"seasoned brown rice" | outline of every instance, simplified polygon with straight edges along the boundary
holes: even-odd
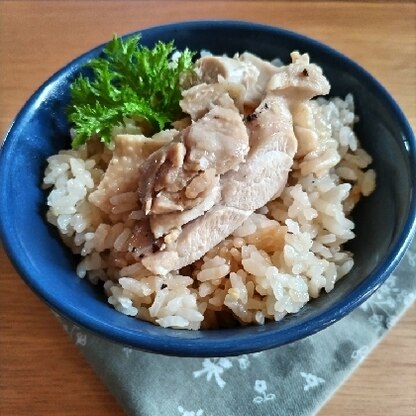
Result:
[[[49,158],[44,180],[44,188],[52,188],[48,198],[48,221],[58,228],[65,243],[82,258],[77,268],[79,278],[87,278],[94,284],[103,280],[108,301],[117,311],[167,327],[194,329],[213,328],[235,322],[264,324],[267,319],[280,320],[287,314],[296,313],[312,298],[317,298],[322,291],[330,292],[337,281],[350,271],[354,263],[352,254],[343,249],[343,244],[354,237],[354,224],[348,216],[360,197],[371,193],[375,186],[375,172],[367,168],[372,159],[362,148],[352,128],[356,120],[352,95],[348,95],[345,99],[336,98],[329,100],[321,98],[307,103],[294,121],[295,131],[298,141],[298,152],[286,187],[280,197],[270,202],[248,218],[236,231],[191,266],[164,276],[152,274],[136,261],[127,244],[136,221],[144,217],[134,188],[109,198],[110,212],[105,213],[89,202],[88,196],[96,190],[111,157],[111,152],[98,144],[91,144],[76,150],[65,150]]]

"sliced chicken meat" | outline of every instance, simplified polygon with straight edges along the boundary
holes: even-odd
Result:
[[[197,120],[203,116],[216,105],[225,108],[232,108],[237,107],[240,112],[242,112],[244,103],[245,93],[245,88],[240,84],[225,82],[219,83],[213,83],[209,84],[205,83],[198,84],[185,91],[184,92],[180,105],[183,111],[191,116],[192,120]]]
[[[244,161],[249,149],[249,141],[247,131],[241,116],[235,107],[233,109],[216,106],[202,118],[191,125],[187,135],[184,135],[184,143],[187,149],[186,162],[186,168],[191,170],[202,171],[210,168],[214,168],[218,174],[222,174],[230,170],[234,170]]]
[[[188,223],[202,215],[221,200],[221,189],[219,181],[219,176],[215,176],[215,184],[203,193],[201,202],[192,208],[177,212],[173,212],[162,215],[152,215],[150,218],[150,225],[155,238],[159,238],[179,229],[183,225]]]
[[[278,67],[248,52],[245,52],[239,56],[239,60],[244,63],[253,65],[258,71],[258,75],[256,83],[251,88],[247,90],[245,99],[246,105],[256,108],[264,98],[267,88],[268,83],[273,75],[278,71]]]
[[[210,249],[222,241],[225,237],[229,235],[248,218],[251,212],[228,207],[221,205],[216,205],[203,215],[183,227],[176,240],[166,245],[166,249],[150,255],[143,258],[142,263],[146,268],[156,274],[164,275],[170,271],[179,269],[191,263],[200,258]]]
[[[322,69],[317,65],[309,63],[309,56],[306,54],[300,55],[299,52],[292,52],[291,56],[293,63],[287,66],[277,68],[276,74],[272,76],[267,87],[270,92],[277,94],[282,95],[291,103],[303,102],[312,98],[318,95],[325,95],[329,93],[330,89],[330,85],[328,81],[323,75]]]
[[[147,254],[151,254],[153,252],[154,238],[150,228],[149,219],[145,218],[137,221],[132,230],[132,233],[127,242],[128,250],[136,261],[140,261],[143,256]]]
[[[247,131],[241,116],[228,95],[231,104],[229,108],[215,105],[204,116],[180,133],[175,140],[152,154],[140,168],[139,197],[145,210],[145,214],[150,216],[150,222],[155,238],[161,237],[170,233],[203,214],[220,201],[220,176],[230,170],[235,169],[244,161],[249,149],[248,144],[249,140]]]
[[[247,91],[255,89],[255,85],[259,76],[259,71],[256,66],[249,62],[243,62],[237,59],[224,56],[208,56],[200,58],[197,62],[197,75],[201,81],[210,84],[214,84],[219,83],[225,80],[229,83],[240,85]]]
[[[95,191],[89,195],[89,201],[109,215],[113,206],[110,201],[111,198],[122,193],[131,191],[136,192],[139,178],[139,166],[154,152],[171,141],[176,131],[172,130],[167,130],[162,133],[149,138],[142,135],[131,135],[127,134],[117,135],[115,139],[115,146],[111,160],[103,178]]]
[[[266,92],[266,87],[271,77],[277,71],[277,67],[268,62],[250,53],[246,52],[234,58],[222,56],[210,56],[201,58],[198,62],[198,75],[203,82],[213,85],[220,85],[224,83],[231,85],[236,85],[241,89],[238,96],[240,101],[242,100],[245,105],[251,108],[256,108],[263,99]]]
[[[317,66],[309,64],[308,57],[293,54],[293,64],[281,68],[273,75],[267,86],[266,96],[253,114],[247,117],[247,126],[250,136],[250,150],[245,160],[231,170],[223,172],[220,178],[221,190],[221,200],[203,215],[185,225],[163,249],[144,258],[143,265],[152,272],[162,274],[185,266],[196,260],[229,235],[257,209],[279,195],[285,186],[297,147],[297,142],[293,130],[293,122],[290,108],[300,102],[307,100],[313,96],[329,93],[329,84]],[[198,157],[193,159],[195,163],[201,163],[199,158],[211,158],[207,155],[197,153]]]

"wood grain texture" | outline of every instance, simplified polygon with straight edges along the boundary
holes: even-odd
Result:
[[[250,20],[279,26],[306,34],[331,45],[358,62],[380,80],[396,99],[415,127],[416,123],[416,68],[416,15],[414,2],[282,2],[247,0],[243,1],[109,1],[0,1],[0,135],[4,136],[13,118],[31,93],[51,74],[79,54],[109,39],[114,32],[120,34],[154,25],[173,21],[206,18],[220,18]],[[0,294],[0,415],[87,415],[113,416],[122,415],[122,410],[98,379],[47,308],[23,283],[0,246],[0,277],[3,289]],[[416,415],[416,310],[413,306],[362,365],[320,411],[320,415],[351,415],[355,414],[412,416]]]

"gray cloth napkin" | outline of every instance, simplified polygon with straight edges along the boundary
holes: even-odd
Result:
[[[416,300],[416,238],[398,267],[380,289],[368,300],[348,316],[321,332],[305,339],[273,350],[227,358],[213,358],[209,359],[168,357],[133,350],[83,332],[79,327],[64,321],[64,327],[98,375],[117,399],[128,415],[143,416],[176,416],[291,415],[301,416],[315,414],[375,346],[406,310]]]

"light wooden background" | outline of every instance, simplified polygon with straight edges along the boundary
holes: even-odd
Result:
[[[0,136],[4,136],[13,118],[26,99],[48,76],[79,54],[109,39],[114,32],[119,34],[166,22],[205,18],[228,18],[262,22],[294,30],[328,43],[357,61],[376,76],[396,98],[415,127],[416,123],[415,89],[416,85],[416,15],[414,2],[314,2],[232,1],[27,1],[0,1]],[[7,259],[4,250],[0,246],[0,277],[2,284],[0,299],[0,414],[5,416],[42,415],[86,415],[115,416],[123,414],[119,406],[98,379],[48,310],[22,282]],[[320,415],[416,415],[416,318],[414,306],[352,376],[321,410]]]

